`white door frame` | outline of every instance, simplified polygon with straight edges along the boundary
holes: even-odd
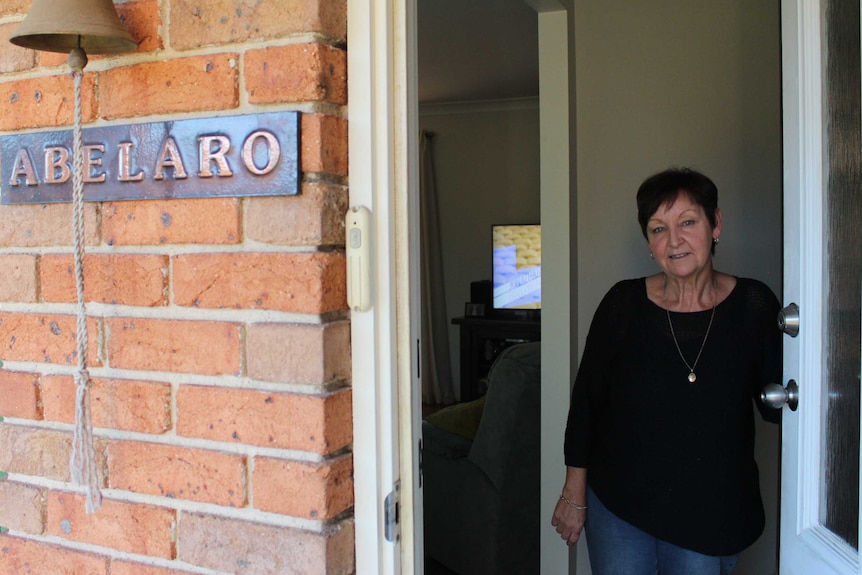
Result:
[[[354,491],[356,570],[359,574],[389,575],[401,572],[402,543],[400,533],[387,542],[385,501],[402,478],[402,451],[399,447],[399,377],[411,370],[410,317],[403,294],[408,294],[406,236],[409,154],[412,138],[408,137],[410,86],[408,81],[406,37],[409,17],[415,17],[415,0],[350,0],[347,4],[350,35],[348,55],[349,91],[348,117],[350,206],[366,206],[371,212],[372,269],[370,276],[372,304],[370,311],[351,313],[352,356]],[[413,518],[402,513],[402,522],[409,537]],[[412,542],[408,541],[404,548],[412,551]]]
[[[780,532],[780,572],[785,575],[802,575],[813,573],[828,575],[859,575],[862,570],[858,552],[820,525],[819,514],[820,503],[822,364],[822,310],[824,306],[822,283],[823,185],[822,157],[821,28],[820,3],[816,0],[782,0],[784,171],[784,303],[796,302],[800,308],[800,330],[797,339],[784,339],[784,385],[790,379],[796,380],[800,387],[798,412],[784,410],[782,432],[781,523]]]

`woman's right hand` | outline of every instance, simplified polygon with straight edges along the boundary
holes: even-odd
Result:
[[[564,541],[570,546],[575,544],[580,537],[586,518],[586,509],[576,509],[560,498],[555,507],[551,523]]]
[[[586,469],[568,467],[562,497],[558,500],[553,513],[551,524],[564,541],[569,545],[575,544],[579,539],[586,520]]]

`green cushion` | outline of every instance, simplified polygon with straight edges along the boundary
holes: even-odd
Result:
[[[456,434],[471,440],[474,438],[478,429],[485,403],[485,395],[478,399],[468,402],[455,404],[442,409],[426,417],[425,420],[437,427]]]

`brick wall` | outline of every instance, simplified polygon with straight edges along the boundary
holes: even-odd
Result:
[[[91,57],[82,85],[85,126],[300,110],[302,189],[300,196],[88,203],[86,207],[86,276],[95,439],[104,499],[98,513],[85,515],[83,490],[70,482],[69,461],[74,418],[75,312],[70,204],[0,206],[0,385],[0,527],[0,575],[121,575],[353,573],[354,559],[349,317],[346,309],[342,219],[347,206],[346,55],[346,0],[127,0],[115,6],[140,47],[135,53]],[[5,42],[30,7],[29,0],[0,1],[0,135],[40,128],[70,129],[74,92],[63,55],[28,51]]]

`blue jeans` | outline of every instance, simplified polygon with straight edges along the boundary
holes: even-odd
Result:
[[[587,516],[584,530],[589,553],[591,568],[594,575],[731,575],[737,561],[737,556],[708,556],[670,544],[650,535],[620,519],[606,508],[592,490],[587,488]]]

